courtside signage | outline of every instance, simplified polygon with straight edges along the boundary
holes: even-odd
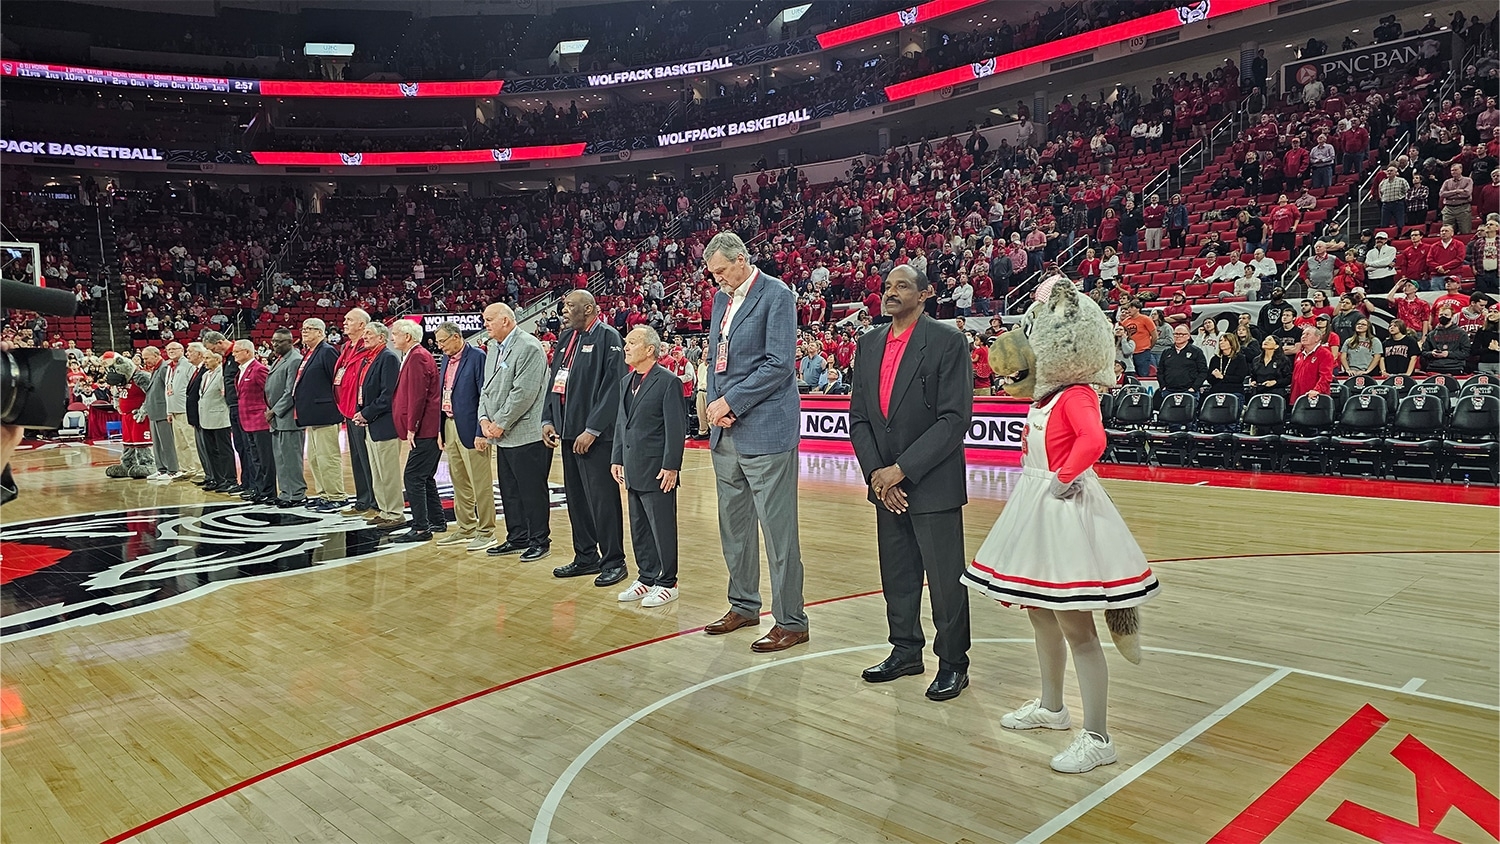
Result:
[[[811,120],[810,110],[805,108],[753,120],[670,133],[658,134],[657,139],[658,146],[669,146],[721,139],[744,134],[751,134],[775,128]]]
[[[1024,436],[1023,432],[1030,403],[1022,401],[983,399],[975,401],[970,427],[965,437],[965,445],[970,448],[1020,452]],[[850,438],[848,409],[849,401],[846,397],[803,396],[800,414],[800,438],[806,440],[848,442]]]
[[[115,146],[34,141],[0,140],[0,152],[6,153],[105,159],[118,159],[164,161],[160,150],[156,148]]]
[[[952,86],[960,85],[990,76],[1154,34],[1267,4],[1274,0],[1200,0],[1166,11],[1038,45],[885,87],[886,94],[892,102]]]

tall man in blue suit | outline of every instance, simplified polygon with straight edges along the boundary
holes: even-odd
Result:
[[[444,356],[439,374],[441,409],[440,445],[448,457],[457,529],[437,542],[440,546],[464,544],[467,552],[483,551],[495,543],[496,516],[493,487],[493,465],[487,453],[476,450],[475,439],[478,429],[479,402],[486,360],[486,351],[466,343],[458,326],[451,321],[440,324],[434,333],[435,342]]]
[[[803,604],[803,570],[798,529],[797,448],[799,440],[800,400],[796,384],[796,296],[781,280],[762,273],[750,263],[743,241],[732,232],[722,232],[711,239],[704,252],[705,266],[721,287],[714,300],[709,330],[707,411],[717,488],[721,542],[729,574],[729,612],[704,630],[712,636],[759,624],[761,606],[758,529],[765,538],[770,571],[775,624],[769,633],[750,646],[757,653],[781,651],[809,640],[808,623]]]

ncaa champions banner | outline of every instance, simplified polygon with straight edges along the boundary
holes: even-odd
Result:
[[[967,449],[1010,452],[1019,458],[1026,416],[1030,407],[1030,401],[1020,399],[977,397],[974,402],[973,417],[965,441]],[[805,395],[801,397],[800,433],[802,442],[848,443],[850,439],[849,428],[849,400],[847,396],[827,396]]]

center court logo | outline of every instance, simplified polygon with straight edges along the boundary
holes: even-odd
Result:
[[[0,547],[0,580],[5,598],[0,604],[0,641],[12,641],[67,627],[86,625],[179,603],[236,583],[330,569],[399,549],[382,533],[368,528],[362,518],[226,502],[195,506],[156,507],[57,517],[7,525]],[[461,558],[462,552],[428,546],[422,550],[426,559]],[[567,506],[562,486],[550,486],[550,504],[554,509]],[[451,500],[452,485],[440,479],[439,494]]]

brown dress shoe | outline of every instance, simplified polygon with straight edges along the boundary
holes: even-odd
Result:
[[[791,631],[776,625],[765,636],[751,644],[751,650],[758,653],[770,653],[784,650],[809,641],[809,633],[805,631]]]
[[[717,635],[726,634],[741,628],[751,626],[757,626],[761,623],[759,618],[748,618],[730,609],[721,619],[706,626],[703,631],[709,635]]]

